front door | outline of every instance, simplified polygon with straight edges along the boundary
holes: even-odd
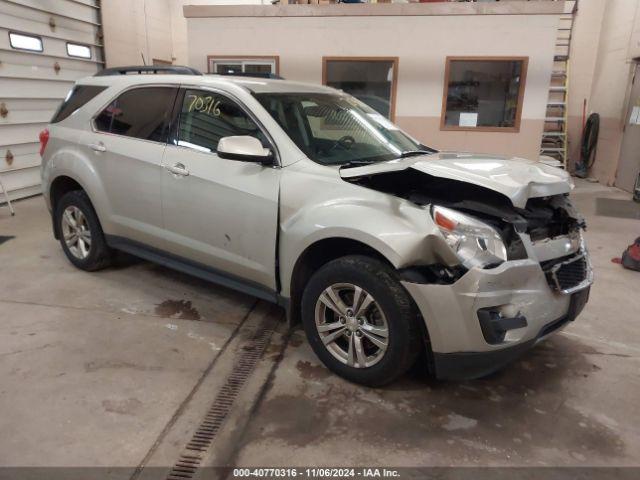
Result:
[[[636,64],[631,91],[621,149],[621,154],[618,168],[616,176],[616,186],[629,192],[633,191],[634,186],[640,172],[640,65]]]
[[[180,100],[179,119],[163,157],[162,194],[162,205],[164,226],[169,240],[171,253],[205,265],[232,277],[237,277],[271,290],[276,290],[275,271],[276,238],[278,226],[278,198],[280,169],[253,163],[222,159],[216,153],[218,141],[225,136],[248,135],[259,138],[265,146],[269,146],[266,136],[242,107],[235,101],[216,91],[187,89]]]

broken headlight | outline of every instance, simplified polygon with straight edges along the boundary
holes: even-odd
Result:
[[[447,243],[456,254],[466,268],[478,267],[483,268],[501,263],[507,259],[507,249],[499,233],[494,227],[455,210],[439,206],[432,206],[431,214],[436,224],[439,228]]]

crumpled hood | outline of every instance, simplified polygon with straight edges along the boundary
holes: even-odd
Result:
[[[560,168],[548,166],[542,163],[515,157],[511,158],[498,156],[461,153],[440,152],[435,154],[418,156],[358,167],[340,169],[341,178],[350,178],[381,174],[408,169],[412,169],[433,176],[465,182],[487,188],[507,196],[516,207],[524,208],[529,198],[555,195],[569,192],[573,187],[569,174]]]

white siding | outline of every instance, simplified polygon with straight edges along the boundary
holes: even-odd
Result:
[[[58,105],[78,78],[91,75],[103,67],[102,40],[100,36],[100,9],[96,0],[0,0],[0,102],[8,112],[4,117],[0,115],[0,178],[9,191],[12,200],[40,192],[39,168],[40,164],[38,134],[48,123]],[[43,43],[43,53],[12,49],[9,39],[9,31],[39,36]],[[83,44],[91,47],[92,59],[80,59],[67,56],[66,42]],[[7,161],[9,151],[12,157],[12,162]],[[55,64],[60,67],[56,73]]]

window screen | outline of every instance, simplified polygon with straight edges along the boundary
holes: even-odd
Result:
[[[137,138],[161,142],[165,142],[168,132],[168,126],[177,89],[168,87],[149,87],[135,89],[124,92],[102,111],[95,119],[95,127],[100,131]]]
[[[268,144],[266,138],[254,121],[234,102],[225,97],[213,92],[194,90],[187,90],[182,104],[176,145],[189,147],[208,152],[215,152],[220,139],[227,136],[252,136],[258,138],[264,146]]]
[[[107,88],[108,87],[84,85],[76,85],[69,93],[52,118],[51,123],[56,123],[64,120]]]
[[[326,60],[325,70],[326,80],[326,85],[339,89],[354,96],[387,118],[391,118],[393,112],[391,111],[394,70],[394,62],[390,60]]]
[[[526,72],[526,60],[465,60],[449,59],[446,100],[446,107],[444,115],[444,125],[450,127],[475,128],[489,127],[500,128],[517,128],[518,119],[520,91],[523,86]]]

